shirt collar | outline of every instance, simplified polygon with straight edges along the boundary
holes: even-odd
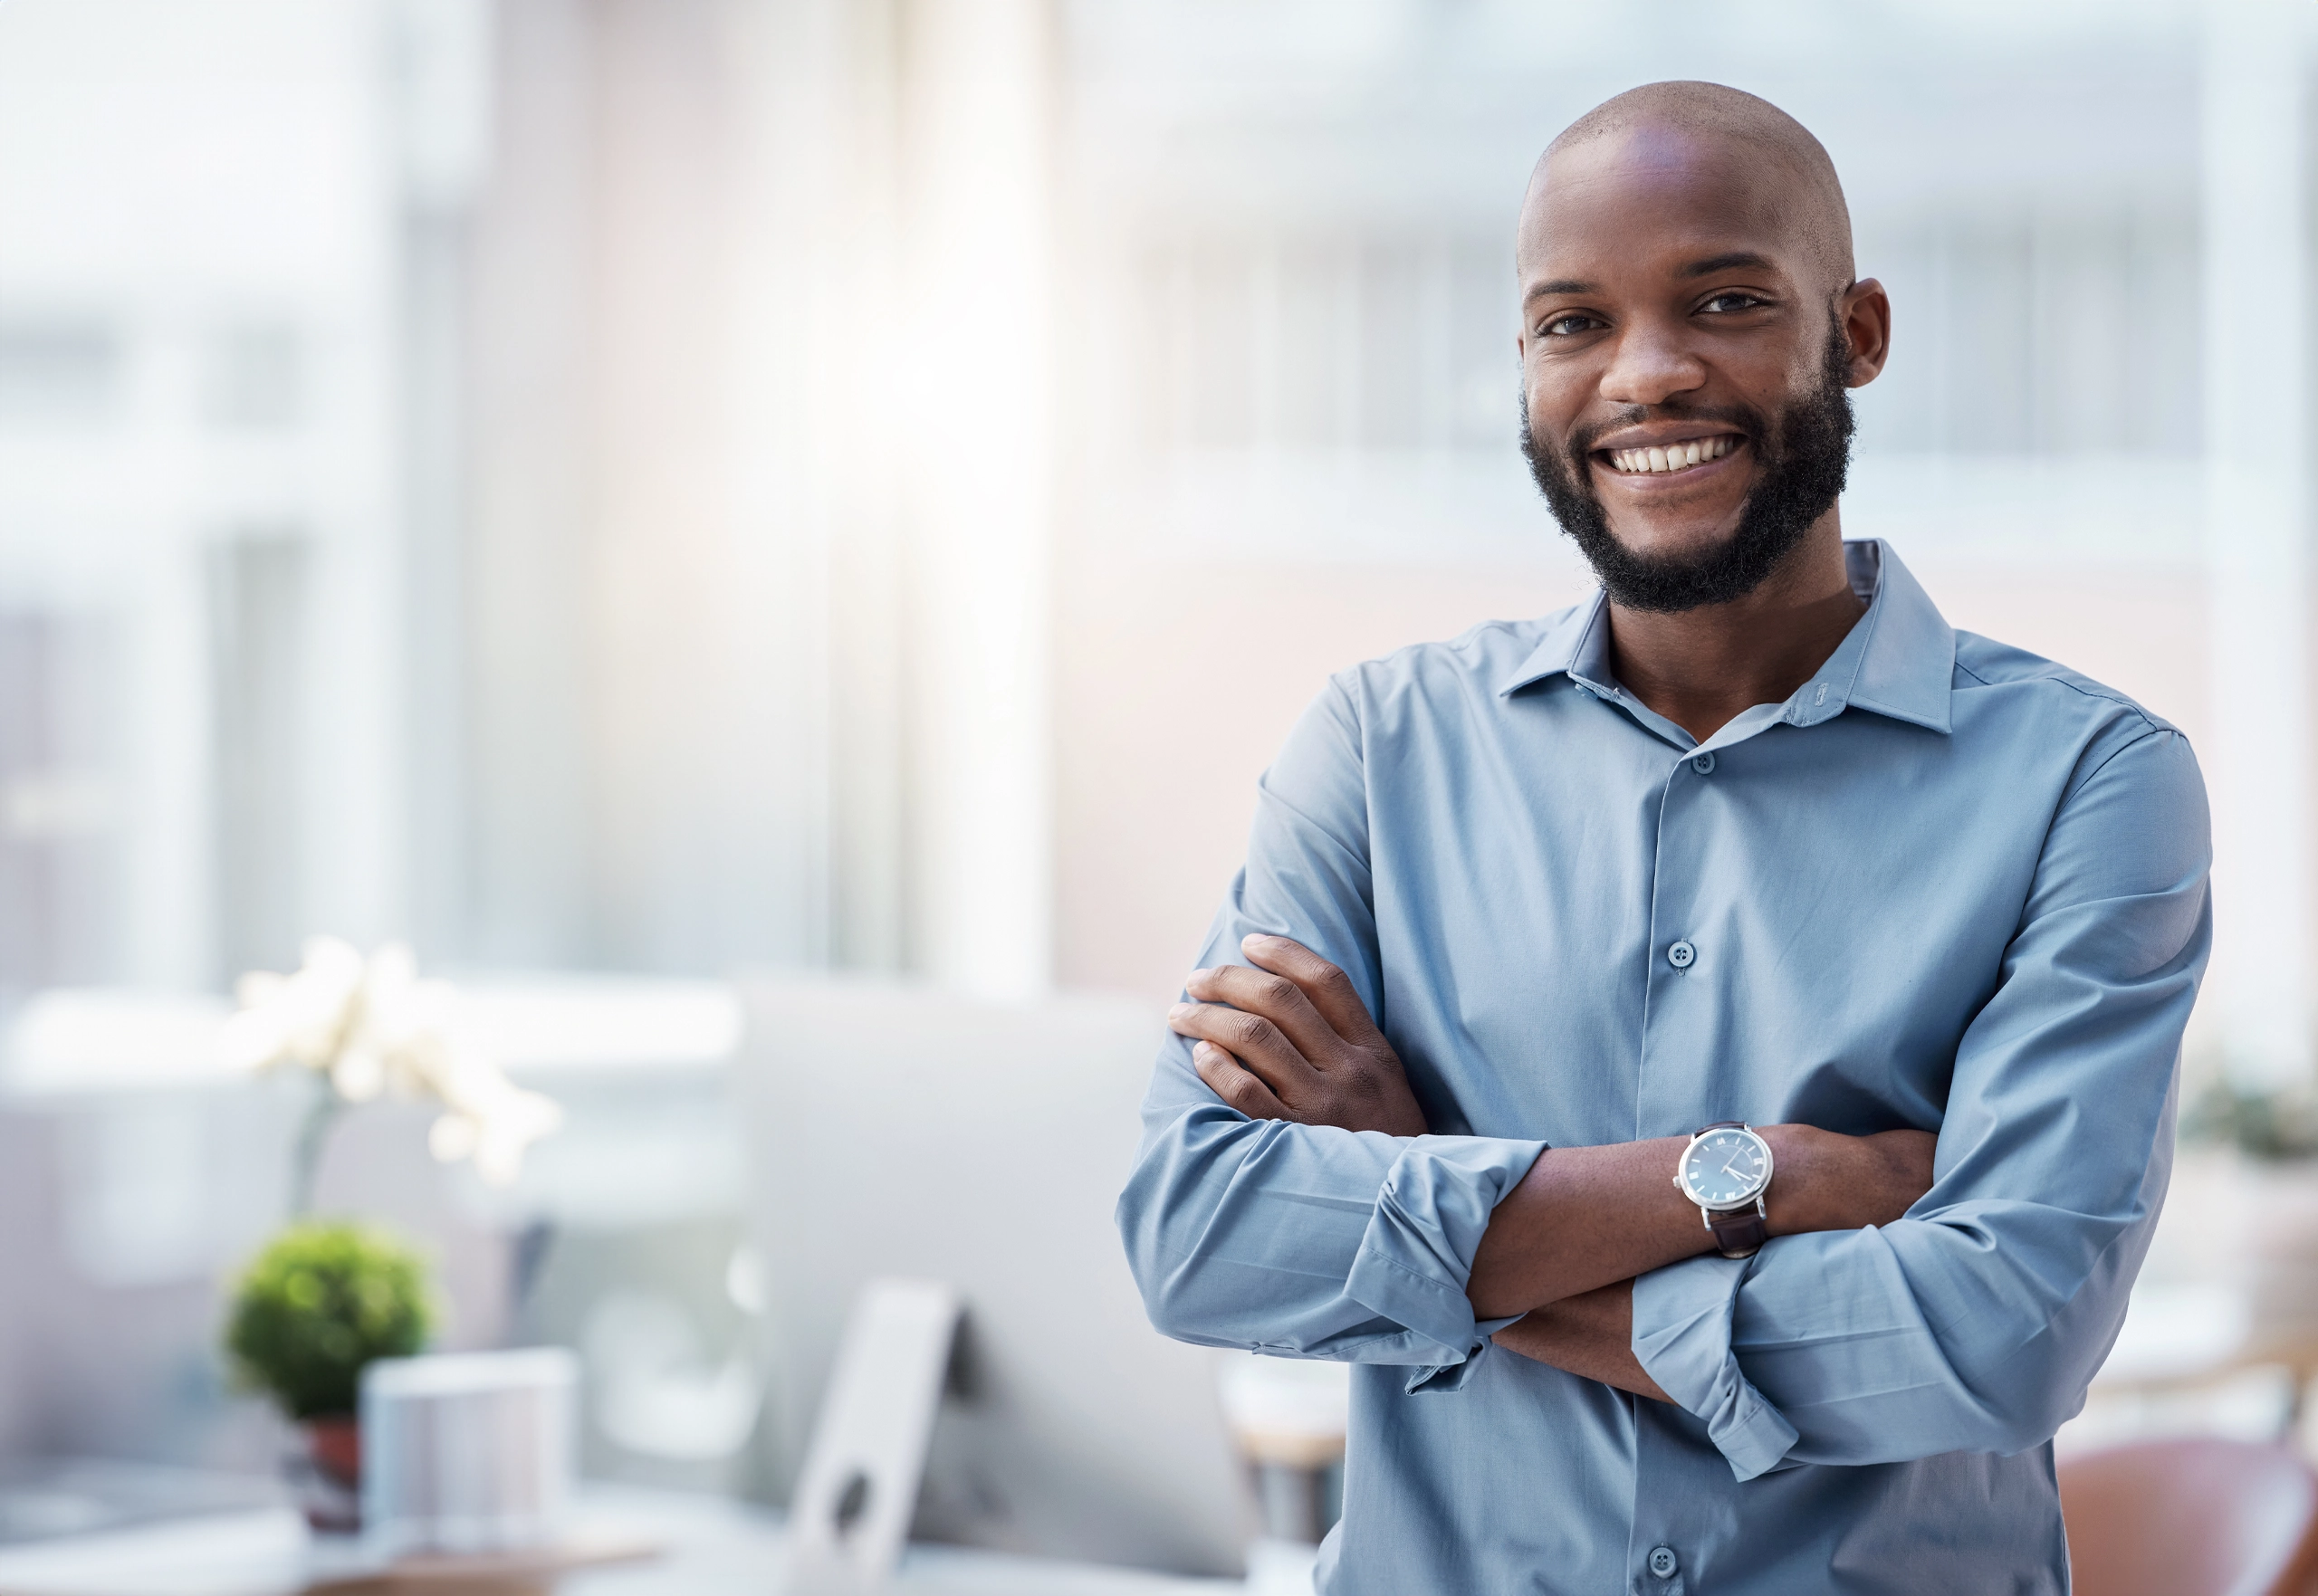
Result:
[[[1780,719],[1799,726],[1817,724],[1852,705],[1946,734],[1951,731],[1949,700],[1955,657],[1954,631],[1886,541],[1868,539],[1844,544],[1852,586],[1869,600],[1866,611],[1820,669],[1786,702]],[[1497,689],[1502,696],[1560,674],[1605,697],[1618,693],[1609,667],[1606,598],[1600,590],[1556,621],[1519,668]]]

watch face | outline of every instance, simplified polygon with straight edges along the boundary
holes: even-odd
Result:
[[[1692,1200],[1706,1208],[1718,1209],[1739,1207],[1756,1198],[1768,1182],[1769,1168],[1767,1145],[1751,1132],[1736,1128],[1713,1129],[1690,1144],[1679,1168],[1682,1190]]]

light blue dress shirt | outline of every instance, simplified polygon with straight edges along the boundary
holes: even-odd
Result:
[[[2076,1411],[2118,1329],[2170,1173],[2176,1058],[2208,948],[2208,818],[2200,775],[2183,735],[2121,695],[2043,659],[1950,627],[1886,544],[1845,546],[1865,613],[1823,667],[1786,702],[1752,708],[1701,744],[1622,690],[1609,667],[1604,601],[1409,649],[1334,677],[1264,777],[1248,856],[1200,957],[1234,962],[1248,932],[1290,935],[1345,967],[1402,1056],[1434,1134],[1411,1139],[1242,1118],[1199,1081],[1181,1038],[1161,1056],[1119,1223],[1154,1324],[1185,1341],[1356,1364],[1343,1520],[1322,1552],[1327,1596],[1506,1596],[1510,1593],[2063,1592],[2068,1582],[2050,1438]],[[1633,1349],[1676,1407],[1635,1397],[1492,1347],[1464,1292],[1489,1215],[1544,1148],[1681,1135],[1721,1120],[1939,1132],[1935,1186],[1901,1220],[1882,1228],[1777,1238],[1744,1262],[1703,1256],[1639,1279]]]

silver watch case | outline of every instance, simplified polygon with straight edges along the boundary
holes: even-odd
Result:
[[[1748,1124],[1716,1126],[1695,1132],[1680,1154],[1671,1183],[1700,1209],[1702,1223],[1710,1227],[1712,1215],[1738,1211],[1750,1206],[1767,1219],[1763,1198],[1772,1179],[1774,1160],[1769,1144]],[[1703,1141],[1720,1135],[1734,1135],[1752,1143],[1760,1155],[1760,1170],[1739,1192],[1727,1196],[1716,1192],[1719,1200],[1710,1203],[1702,1198],[1691,1180],[1685,1178],[1691,1171],[1691,1155]]]

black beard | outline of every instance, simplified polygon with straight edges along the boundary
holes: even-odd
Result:
[[[1763,460],[1760,478],[1745,501],[1738,526],[1728,540],[1692,555],[1657,559],[1634,553],[1614,535],[1585,463],[1593,440],[1620,423],[1605,423],[1575,435],[1566,450],[1541,444],[1529,423],[1526,390],[1521,397],[1521,445],[1534,479],[1557,521],[1584,554],[1611,601],[1630,610],[1671,613],[1740,599],[1758,587],[1837,500],[1844,487],[1854,421],[1846,382],[1850,352],[1839,322],[1832,327],[1819,383],[1814,390],[1785,406],[1776,426],[1751,406],[1693,410],[1662,406],[1664,415],[1722,421],[1742,431]]]

